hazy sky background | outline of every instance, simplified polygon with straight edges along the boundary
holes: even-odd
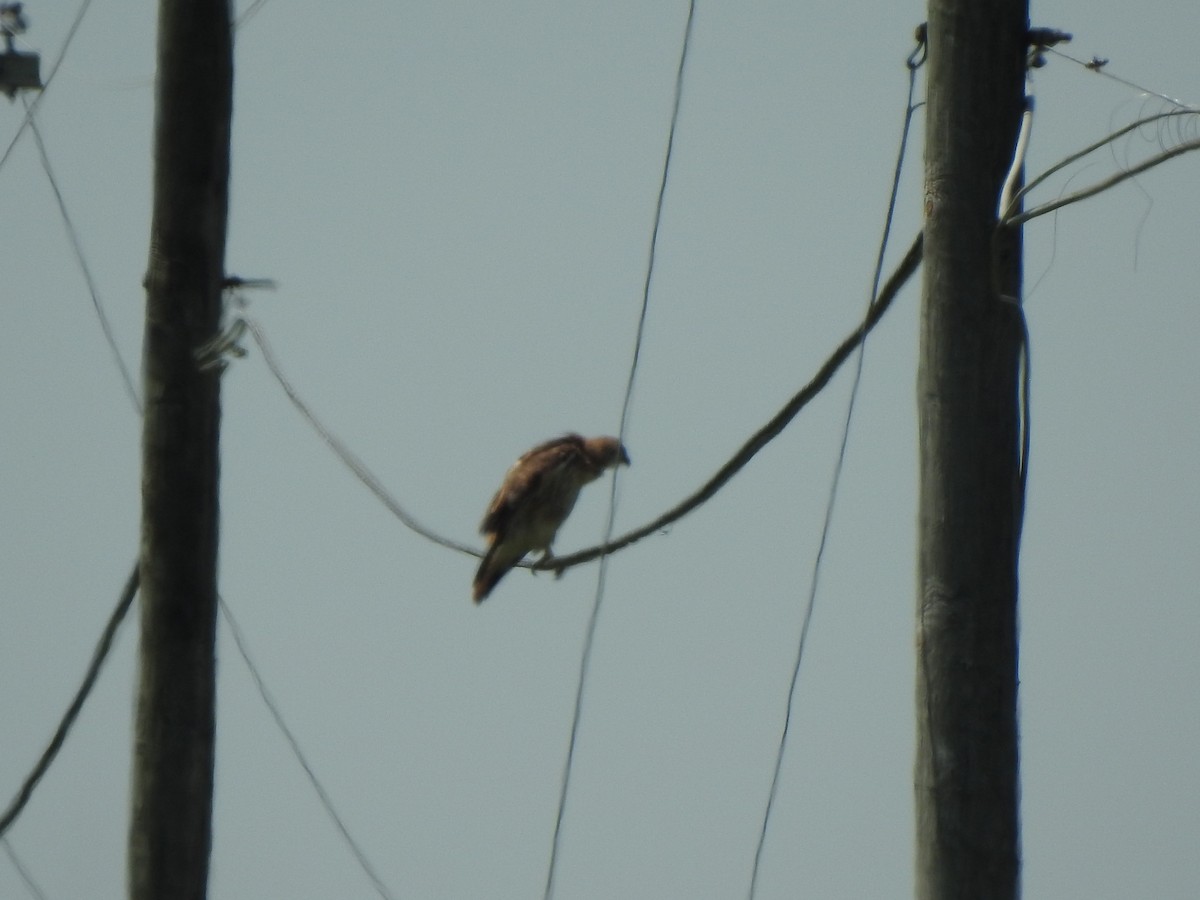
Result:
[[[615,433],[633,345],[687,3],[325,3],[273,0],[238,31],[228,272],[279,281],[251,304],[298,391],[412,513],[442,534],[469,542],[504,470],[529,445],[560,432]],[[1033,348],[1032,457],[1022,571],[1021,689],[1024,897],[1192,898],[1200,894],[1200,365],[1199,155],[1191,154],[1027,229],[1027,308]],[[545,875],[584,630],[597,579],[594,564],[553,579],[514,572],[480,609],[468,600],[474,561],[408,532],[348,473],[290,406],[254,347],[224,375],[221,583],[266,681],[346,822],[397,898],[540,898]],[[627,442],[634,464],[620,479],[617,531],[641,524],[692,492],[807,379],[859,318],[868,293],[903,112],[906,58],[923,5],[699,2]],[[557,898],[745,897],[850,381],[850,370],[701,510],[611,559],[562,838]],[[0,461],[0,723],[0,794],[7,803],[68,704],[138,550],[139,422],[122,388],[29,133],[0,172]],[[759,898],[911,896],[918,288],[914,281],[872,336],[759,884]],[[155,27],[153,3],[94,2],[36,117],[123,356],[138,370],[149,223]],[[211,897],[374,898],[267,711],[222,622]],[[67,746],[9,837],[51,900],[123,897],[136,625],[131,616]],[[1059,0],[1034,7],[1033,22],[1074,32],[1068,52],[1157,91],[1200,103],[1196,3]],[[1038,106],[1028,163],[1031,174],[1163,103],[1055,56],[1032,80]],[[1047,185],[1037,200],[1085,185],[1159,149],[1160,135],[1148,129]],[[892,262],[920,227],[922,117],[918,116],[897,213]],[[30,0],[28,45],[55,59],[78,4]],[[556,548],[565,554],[602,536],[608,489],[587,490]],[[0,856],[0,898],[29,897],[8,859]],[[24,115],[20,103],[0,105],[3,147]]]

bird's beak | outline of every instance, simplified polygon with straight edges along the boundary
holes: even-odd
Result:
[[[627,466],[631,465],[630,459],[628,454],[624,447],[621,447],[618,462],[618,464],[623,464]]]

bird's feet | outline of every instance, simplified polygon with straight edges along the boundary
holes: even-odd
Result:
[[[549,569],[554,572],[554,576],[556,580],[561,578],[565,570],[553,565],[556,559],[551,550],[548,548],[543,551],[542,556],[535,562],[535,568],[530,569],[535,575],[540,571]]]

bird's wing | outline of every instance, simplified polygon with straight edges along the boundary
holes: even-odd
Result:
[[[548,493],[555,491],[566,473],[584,464],[582,440],[578,435],[567,435],[541,444],[524,453],[509,470],[489,507],[481,525],[481,532],[486,535],[504,536],[514,519],[521,516],[523,512],[544,502]]]

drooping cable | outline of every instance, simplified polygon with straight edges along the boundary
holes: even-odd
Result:
[[[353,453],[313,412],[284,374],[260,325],[247,317],[244,324],[261,351],[268,367],[294,407],[328,446],[362,483],[405,525],[418,534],[439,545],[478,557],[483,555],[473,548],[433,532],[413,516],[396,500],[387,491],[379,480]]]
[[[47,895],[33,877],[12,846],[7,836],[0,838],[0,843],[18,875],[31,895],[37,900],[48,900]]]
[[[133,377],[122,356],[109,320],[100,299],[96,283],[83,251],[81,239],[68,211],[63,195],[53,171],[41,132],[33,115],[33,108],[23,95],[22,98],[27,114],[27,120],[34,137],[41,163],[55,197],[78,266],[85,281],[102,331],[128,396],[139,415],[142,411],[142,404]]]
[[[293,754],[301,766],[325,810],[358,863],[380,897],[384,900],[393,900],[393,896],[350,832],[328,793],[304,754],[294,734],[284,719],[273,697],[268,689],[250,652],[245,636],[225,599],[218,595],[219,608],[228,626],[235,645],[247,668],[263,701],[279,730],[289,745]]]
[[[550,562],[520,562],[519,566],[537,570],[562,571],[614,553],[666,528],[703,505],[716,494],[762,450],[779,435],[824,388],[886,314],[902,289],[915,272],[922,259],[922,235],[918,232],[902,260],[895,267],[866,316],[830,354],[806,384],[793,394],[773,416],[747,439],[707,480],[686,497],[649,522],[606,542],[568,554],[554,557]],[[434,533],[407,514],[401,515],[402,505],[386,491],[375,477],[316,415],[283,373],[267,342],[261,324],[246,318],[246,327],[263,350],[268,367],[291,403],[356,477],[406,526],[435,543],[476,558],[484,556],[480,550]]]
[[[81,685],[46,748],[5,811],[0,816],[0,836],[4,835],[26,806],[34,790],[59,752],[84,703],[90,694],[111,648],[117,632],[129,609],[136,594],[140,579],[140,566],[135,563],[117,603],[100,637]]]
[[[767,832],[778,791],[782,764],[790,731],[800,670],[816,600],[821,567],[829,535],[847,448],[852,418],[863,369],[865,350],[865,335],[857,350],[855,370],[838,452],[831,481],[819,543],[812,570],[808,595],[792,670],[783,723],[778,743],[770,787],[755,851],[748,894],[751,899],[755,898]],[[917,71],[924,62],[924,42],[920,41],[908,60],[909,83],[902,130],[889,200],[868,303],[868,311],[877,303],[885,256],[890,234],[912,119],[917,107],[914,102]]]

